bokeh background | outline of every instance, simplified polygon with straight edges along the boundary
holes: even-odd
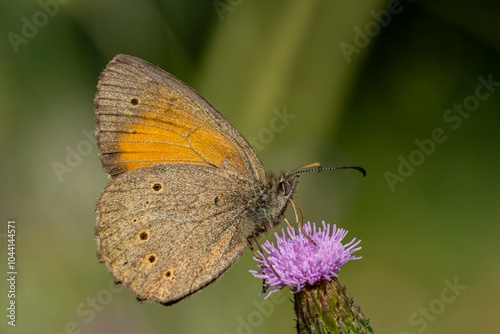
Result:
[[[93,99],[99,73],[117,53],[128,53],[152,62],[185,81],[211,102],[245,137],[259,139],[256,150],[268,170],[286,170],[317,161],[326,166],[361,165],[369,172],[365,180],[354,170],[303,174],[297,198],[309,221],[334,223],[349,230],[348,238],[362,238],[362,260],[347,264],[338,277],[365,312],[377,333],[489,333],[498,331],[499,298],[500,166],[500,85],[500,3],[493,1],[349,1],[181,0],[111,1],[3,1],[0,12],[0,121],[1,183],[0,268],[7,273],[7,219],[17,220],[17,327],[6,325],[7,289],[5,278],[0,285],[1,314],[0,333],[293,333],[295,321],[288,291],[269,305],[258,296],[262,283],[247,272],[256,267],[249,251],[222,279],[195,296],[171,307],[136,302],[128,290],[114,288],[105,265],[97,263],[94,236],[95,202],[106,182],[93,137],[94,125]],[[292,114],[281,131],[268,132],[276,112]],[[441,143],[427,144],[427,155],[414,141],[430,142],[434,129],[442,129]],[[447,111],[465,103],[463,114]],[[402,159],[414,162],[412,168],[400,167]],[[453,293],[446,284],[460,285]],[[479,78],[492,82],[484,88]]]

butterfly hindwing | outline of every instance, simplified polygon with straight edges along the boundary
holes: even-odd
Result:
[[[180,164],[176,165],[163,164],[149,166],[142,169],[128,172],[113,179],[103,192],[97,204],[98,221],[95,232],[98,243],[98,258],[107,264],[115,280],[129,287],[137,298],[169,304],[180,300],[214,281],[236,261],[249,246],[247,238],[251,236],[251,222],[247,220],[246,200],[254,195],[248,181],[235,174],[212,167]],[[179,178],[188,178],[187,182],[178,182]],[[221,179],[225,182],[213,182]]]

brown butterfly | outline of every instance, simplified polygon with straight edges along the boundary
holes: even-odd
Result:
[[[97,221],[95,236],[98,242],[98,259],[107,265],[115,281],[128,287],[138,299],[169,304],[177,302],[217,280],[249,247],[254,240],[278,224],[297,187],[298,175],[268,175],[255,152],[238,131],[202,97],[187,85],[163,70],[143,60],[127,55],[117,55],[101,74],[95,100],[98,145],[103,168],[112,179],[97,201]]]

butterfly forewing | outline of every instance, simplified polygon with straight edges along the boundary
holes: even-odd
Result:
[[[261,162],[244,138],[211,105],[192,89],[171,75],[143,60],[128,55],[118,55],[109,64],[101,75],[95,101],[97,117],[98,139],[103,167],[108,174],[113,175],[158,163],[184,163],[211,166],[238,171],[244,175],[260,182],[265,181],[265,172]]]

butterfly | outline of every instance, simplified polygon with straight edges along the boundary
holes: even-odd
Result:
[[[97,221],[94,234],[98,244],[98,259],[106,264],[116,282],[128,287],[137,299],[171,305],[191,295],[217,280],[251,245],[254,241],[279,223],[297,188],[298,175],[291,173],[267,174],[261,161],[247,141],[220,113],[195,91],[177,78],[148,62],[132,56],[119,54],[110,62],[100,76],[95,101],[98,146],[103,169],[111,179],[96,203]]]

